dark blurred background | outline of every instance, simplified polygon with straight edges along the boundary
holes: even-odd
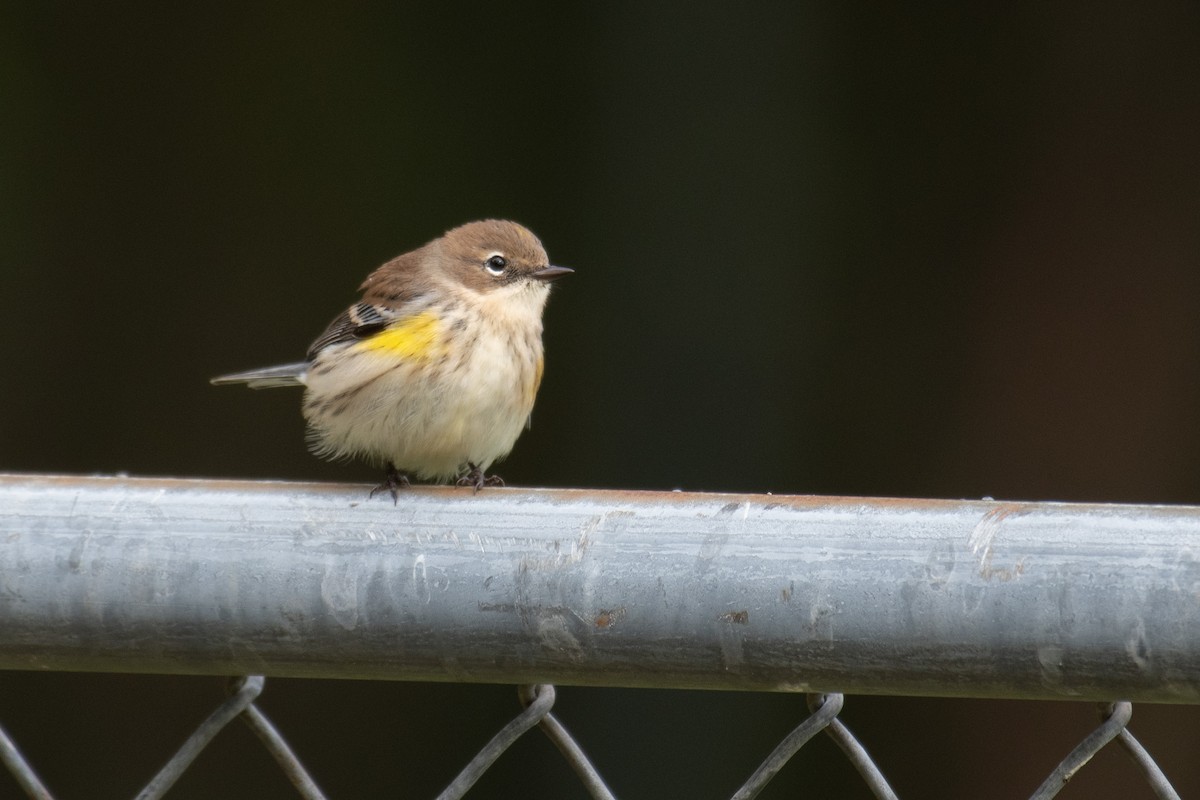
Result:
[[[887,4],[311,4],[250,8],[235,4],[5,4],[0,7],[0,364],[0,470],[375,482],[366,466],[325,464],[306,454],[297,393],[211,388],[211,375],[297,359],[375,265],[468,220],[497,215],[525,222],[575,275],[557,286],[546,315],[548,366],[533,425],[499,472],[516,485],[1172,503],[1200,503],[1200,7],[1194,2],[1007,3],[989,13]],[[518,707],[511,687],[273,680],[261,702],[332,797],[433,796]],[[558,711],[621,797],[727,797],[805,712],[800,696],[561,688]],[[223,695],[216,678],[0,674],[0,718],[62,798],[130,797]],[[1092,705],[853,697],[842,714],[904,798],[1025,797],[1095,723]],[[181,782],[171,797],[284,798],[290,791],[246,730],[229,729]],[[1200,718],[1194,708],[1139,705],[1131,726],[1185,796],[1200,793]],[[471,797],[579,797],[584,794],[546,740],[533,734],[500,760]],[[807,747],[762,796],[864,797],[867,792],[828,741]],[[1120,752],[1106,750],[1061,795],[1070,799],[1151,796]],[[17,791],[0,773],[0,797]]]

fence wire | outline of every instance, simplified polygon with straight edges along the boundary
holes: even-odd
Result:
[[[264,676],[245,676],[230,682],[230,696],[208,716],[137,795],[137,800],[156,800],[163,797],[210,743],[235,718],[243,721],[254,733],[303,800],[325,800],[325,795],[280,733],[255,704],[266,684]],[[518,686],[518,698],[523,709],[487,742],[436,799],[455,800],[465,797],[480,778],[525,733],[537,726],[555,745],[591,797],[597,800],[615,800],[615,796],[578,742],[551,712],[557,695],[554,685],[541,684]],[[730,800],[749,800],[758,796],[795,754],[822,731],[831,737],[874,795],[881,800],[894,800],[898,797],[864,747],[838,718],[845,705],[843,694],[808,694],[809,715],[790,732],[733,794]],[[1137,741],[1127,727],[1132,716],[1132,704],[1126,701],[1100,706],[1100,725],[1077,745],[1030,796],[1032,800],[1050,800],[1102,749],[1115,739],[1132,758],[1149,787],[1160,800],[1179,800],[1179,796],[1150,754]],[[25,794],[35,800],[57,800],[4,729],[0,726],[0,758]]]

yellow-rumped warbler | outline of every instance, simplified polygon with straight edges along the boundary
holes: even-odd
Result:
[[[503,485],[500,478],[484,474],[491,464],[507,454],[528,422],[543,373],[542,315],[551,282],[573,270],[550,265],[542,244],[530,230],[510,221],[486,220],[462,225],[420,248],[389,261],[370,274],[362,284],[363,298],[334,320],[308,350],[306,361],[222,376],[211,380],[216,385],[242,383],[254,388],[306,386],[303,407],[312,452],[326,459],[359,456],[387,466],[387,479],[376,490],[388,489],[394,498],[411,476],[439,480],[458,478],[461,486]]]

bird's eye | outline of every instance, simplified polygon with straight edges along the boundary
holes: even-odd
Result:
[[[484,263],[485,268],[491,275],[496,276],[502,275],[508,265],[507,260],[501,255],[497,254],[493,254]]]

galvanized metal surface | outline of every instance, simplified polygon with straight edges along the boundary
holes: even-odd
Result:
[[[508,489],[413,489],[395,506],[361,486],[0,475],[0,668],[266,675],[1006,697],[1198,702],[1200,689],[1200,508]]]

